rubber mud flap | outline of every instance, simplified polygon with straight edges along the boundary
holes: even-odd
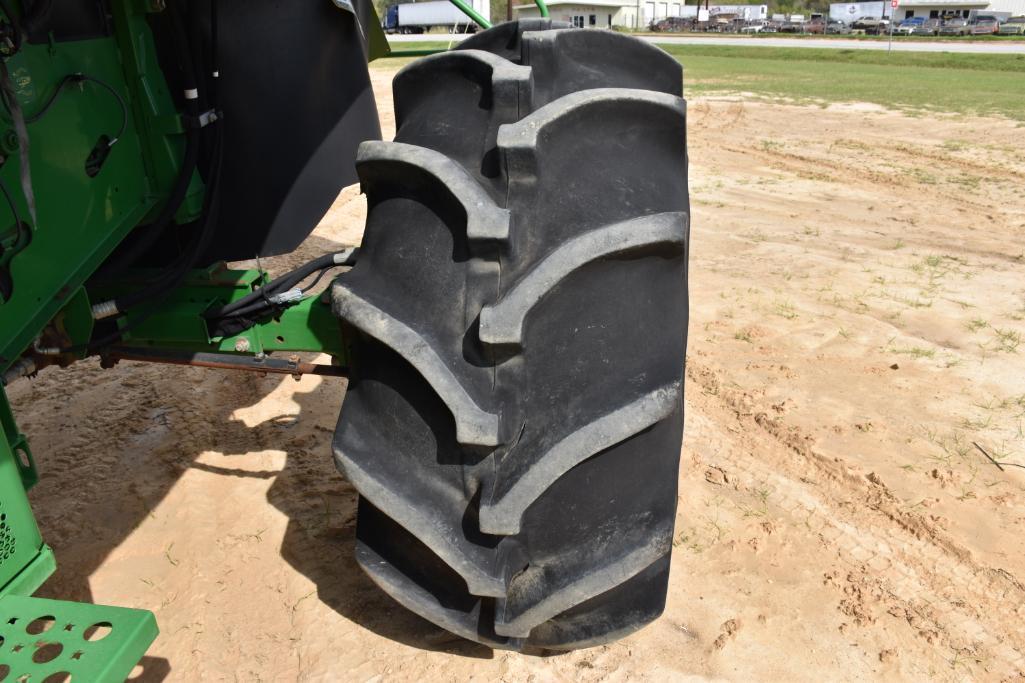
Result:
[[[242,3],[218,3],[219,98],[225,125],[225,149],[220,194],[220,215],[232,218],[221,222],[204,262],[239,260],[291,252],[311,233],[344,187],[356,183],[355,159],[358,145],[365,140],[380,140],[381,131],[364,52],[363,32],[354,14],[327,0],[252,0]],[[354,0],[358,10],[366,0]]]

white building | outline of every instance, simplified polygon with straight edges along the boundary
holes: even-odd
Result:
[[[893,12],[895,19],[899,21],[908,18],[916,17],[937,18],[950,18],[957,17],[968,18],[973,11],[984,10],[990,5],[990,0],[902,0]]]
[[[900,0],[898,7],[894,12],[894,17],[900,20],[913,17],[942,18],[957,16],[968,18],[974,14],[984,14],[988,12],[1006,13],[1012,16],[1025,15],[1025,0]]]
[[[968,18],[974,14],[983,14],[987,11],[1006,13],[1016,16],[1025,15],[1025,0],[900,0],[897,9],[891,10],[890,2],[866,2],[834,3],[830,5],[829,17],[849,23],[863,17],[873,17],[878,18],[892,16],[898,20],[914,17],[939,18],[958,16]]]
[[[550,0],[547,4],[551,19],[558,21],[564,21],[581,28],[610,28],[614,26],[633,28],[637,26],[637,3],[624,4],[621,0]],[[513,7],[514,18],[536,18],[541,16],[536,4],[532,3]]]
[[[547,4],[552,19],[567,22],[582,28],[609,28],[615,26],[631,28],[645,27],[652,22],[671,17],[698,17],[698,5],[687,5],[677,0],[640,0],[636,2],[624,2],[620,0],[551,0]],[[710,5],[709,14],[713,17],[718,14],[727,14],[751,20],[763,20],[768,18],[768,5]],[[540,17],[536,3],[512,7],[516,18]]]

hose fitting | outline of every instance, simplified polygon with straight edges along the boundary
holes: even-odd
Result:
[[[3,373],[2,380],[2,384],[5,386],[20,378],[32,375],[37,371],[37,367],[34,361],[30,358],[21,358]]]
[[[91,308],[92,316],[94,320],[99,320],[117,315],[119,312],[116,301],[114,299],[94,304]]]

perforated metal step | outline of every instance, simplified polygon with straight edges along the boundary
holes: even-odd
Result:
[[[9,595],[0,599],[0,681],[42,683],[57,683],[64,681],[105,683],[125,680],[158,634],[155,618],[150,611]]]

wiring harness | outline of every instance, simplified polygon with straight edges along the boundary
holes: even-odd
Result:
[[[324,255],[272,280],[267,284],[241,299],[216,309],[209,310],[203,316],[208,323],[209,333],[213,336],[232,336],[252,327],[260,320],[275,315],[283,309],[304,299],[319,283],[327,272],[338,267],[354,265],[358,256],[358,248],[350,248],[339,252]],[[301,283],[312,276],[313,280],[306,285]]]

